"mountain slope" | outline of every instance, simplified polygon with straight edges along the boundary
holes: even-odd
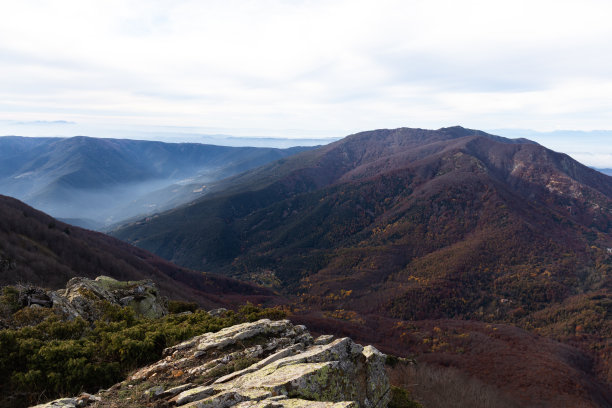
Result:
[[[395,266],[381,265],[370,268],[386,278],[426,255],[447,260],[449,252],[473,253],[478,246],[500,243],[500,249],[491,248],[488,263],[513,256],[506,262],[518,264],[517,255],[525,261],[536,252],[530,240],[545,235],[548,239],[541,241],[545,254],[555,256],[565,246],[586,257],[586,239],[601,252],[610,245],[610,198],[612,194],[612,179],[583,166],[564,155],[553,152],[533,143],[499,138],[461,128],[451,128],[438,131],[404,129],[361,133],[324,147],[244,173],[221,184],[217,192],[187,206],[120,229],[114,234],[174,261],[197,269],[216,270],[243,275],[272,267],[286,284],[302,279],[285,260],[316,256],[323,262],[307,267],[306,274],[319,273],[334,266],[333,258],[346,265],[347,257],[382,257],[394,260]],[[353,279],[361,273],[347,273]]]
[[[596,169],[599,171],[607,175],[612,176],[612,169],[608,168],[604,168],[606,169]]]
[[[103,224],[165,208],[166,202],[171,200],[172,204],[186,202],[203,194],[205,184],[293,154],[307,148],[278,149],[246,147],[242,148],[184,143],[167,143],[132,140],[100,139],[86,137],[60,138],[38,138],[0,137],[0,192],[23,200],[58,217],[74,219],[89,218]]]
[[[331,311],[340,310],[377,314],[404,319],[465,318],[508,323],[541,331],[548,336],[598,351],[604,377],[612,380],[609,369],[612,331],[610,304],[612,277],[612,179],[569,158],[526,140],[510,140],[463,128],[448,128],[435,131],[416,129],[381,130],[353,135],[324,147],[281,160],[226,180],[207,196],[188,205],[117,229],[114,235],[182,265],[201,270],[213,271],[272,286],[296,297],[304,307]]]
[[[220,276],[192,271],[171,264],[154,255],[105,235],[65,224],[10,197],[0,196],[0,285],[19,283],[28,283],[55,289],[63,287],[70,278],[77,276],[94,277],[104,275],[123,280],[151,279],[157,283],[164,294],[172,298],[195,301],[206,307],[215,307],[248,301],[258,302],[270,300],[275,297],[270,291]]]
[[[295,314],[318,310],[322,319],[332,320],[325,327],[342,327],[356,323],[361,329],[352,333],[372,331],[367,315],[404,320],[409,328],[421,321],[448,318],[510,324],[574,346],[591,359],[581,370],[607,384],[612,383],[612,231],[612,179],[569,158],[526,140],[510,140],[459,127],[430,131],[418,129],[381,130],[353,135],[330,145],[275,162],[220,182],[206,197],[179,208],[117,229],[113,234],[181,265],[225,274],[271,286],[293,297]],[[457,344],[456,350],[464,350],[470,357],[453,356],[453,365],[474,375],[476,366],[495,371],[480,349],[487,349],[489,340],[469,345]],[[402,335],[411,332],[391,330],[387,342],[395,348],[416,352]],[[498,380],[516,390],[522,390],[522,381],[508,374]],[[441,344],[433,344],[427,353],[441,354],[447,350]],[[566,386],[554,382],[543,387],[556,393]],[[417,332],[414,341],[426,341]],[[526,355],[524,361],[538,361]]]

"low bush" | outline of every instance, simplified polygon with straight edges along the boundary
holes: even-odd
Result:
[[[388,408],[422,408],[422,405],[412,400],[410,392],[402,388],[395,386],[391,386],[391,400],[389,403]]]
[[[91,324],[80,318],[66,321],[48,309],[28,308],[22,309],[23,318],[32,321],[36,324],[15,329],[0,330],[0,395],[12,397],[0,398],[0,406],[23,406],[36,403],[40,400],[76,394],[82,391],[96,392],[124,379],[130,371],[161,358],[163,349],[205,332],[213,332],[235,324],[267,317],[274,319],[285,317],[281,311],[274,309],[262,309],[249,304],[236,311],[230,311],[219,317],[213,317],[201,309],[189,314],[166,316],[153,321],[136,317],[131,309],[105,304],[101,318]],[[37,316],[28,316],[33,313]]]
[[[199,308],[198,304],[194,302],[190,302],[170,300],[168,303],[168,309],[169,313],[173,314],[177,314],[185,312],[195,312]]]

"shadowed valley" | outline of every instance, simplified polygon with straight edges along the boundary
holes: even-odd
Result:
[[[207,308],[242,304],[248,301],[260,303],[276,299],[275,295],[268,290],[221,276],[189,270],[172,264],[152,254],[108,236],[63,223],[10,197],[0,196],[0,284],[30,284],[56,289],[64,287],[69,279],[76,277],[94,278],[100,275],[107,275],[120,280],[135,280],[150,279],[158,284],[163,294],[171,298],[194,301]]]
[[[209,185],[220,179],[233,175],[309,148],[294,147],[286,149],[218,146],[193,143],[169,143],[135,140],[103,139],[78,136],[70,138],[46,138],[0,137],[0,192],[15,197],[68,222],[93,229],[99,229],[127,218],[171,208],[206,194]]]

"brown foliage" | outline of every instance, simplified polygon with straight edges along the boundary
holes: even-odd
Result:
[[[204,307],[234,306],[250,301],[257,304],[275,301],[276,297],[271,291],[229,278],[190,270],[176,266],[152,254],[106,235],[65,224],[10,197],[0,196],[0,285],[24,283],[55,289],[63,287],[70,278],[77,276],[93,278],[104,274],[120,280],[132,280],[153,279],[166,296],[197,302]]]
[[[405,375],[429,375],[427,371],[435,372],[437,367],[455,369],[448,374],[439,373],[441,383],[452,383],[454,388],[465,385],[473,378],[476,389],[481,384],[487,384],[482,387],[496,395],[504,395],[503,400],[517,401],[520,406],[576,406],[605,407],[612,404],[612,390],[606,381],[597,377],[595,362],[590,355],[578,349],[509,325],[481,323],[476,321],[442,320],[405,321],[372,315],[362,316],[366,323],[327,318],[318,312],[298,312],[290,317],[293,321],[305,324],[314,332],[331,333],[341,336],[349,336],[364,343],[374,344],[384,352],[400,356],[416,358],[418,365],[429,368],[422,373],[409,372]]]

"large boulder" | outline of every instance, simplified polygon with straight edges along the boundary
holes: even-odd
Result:
[[[72,278],[67,284],[66,289],[49,292],[49,297],[52,302],[52,307],[71,317],[81,317],[87,320],[95,320],[101,312],[101,301],[106,301],[112,304],[131,307],[137,315],[149,318],[157,318],[167,314],[167,300],[159,294],[157,288],[151,280],[135,281],[119,281],[106,276],[100,276],[93,280],[81,277]]]
[[[299,407],[322,408],[385,408],[390,401],[390,388],[384,365],[386,356],[371,346],[364,347],[347,338],[320,337],[314,340],[304,326],[294,325],[287,320],[273,321],[263,319],[255,322],[237,325],[199,336],[165,350],[163,359],[136,371],[126,380],[97,395],[100,401],[93,400],[93,407],[124,406],[147,406],[166,407],[173,406],[195,408],[211,407],[218,408],[294,408]]]

